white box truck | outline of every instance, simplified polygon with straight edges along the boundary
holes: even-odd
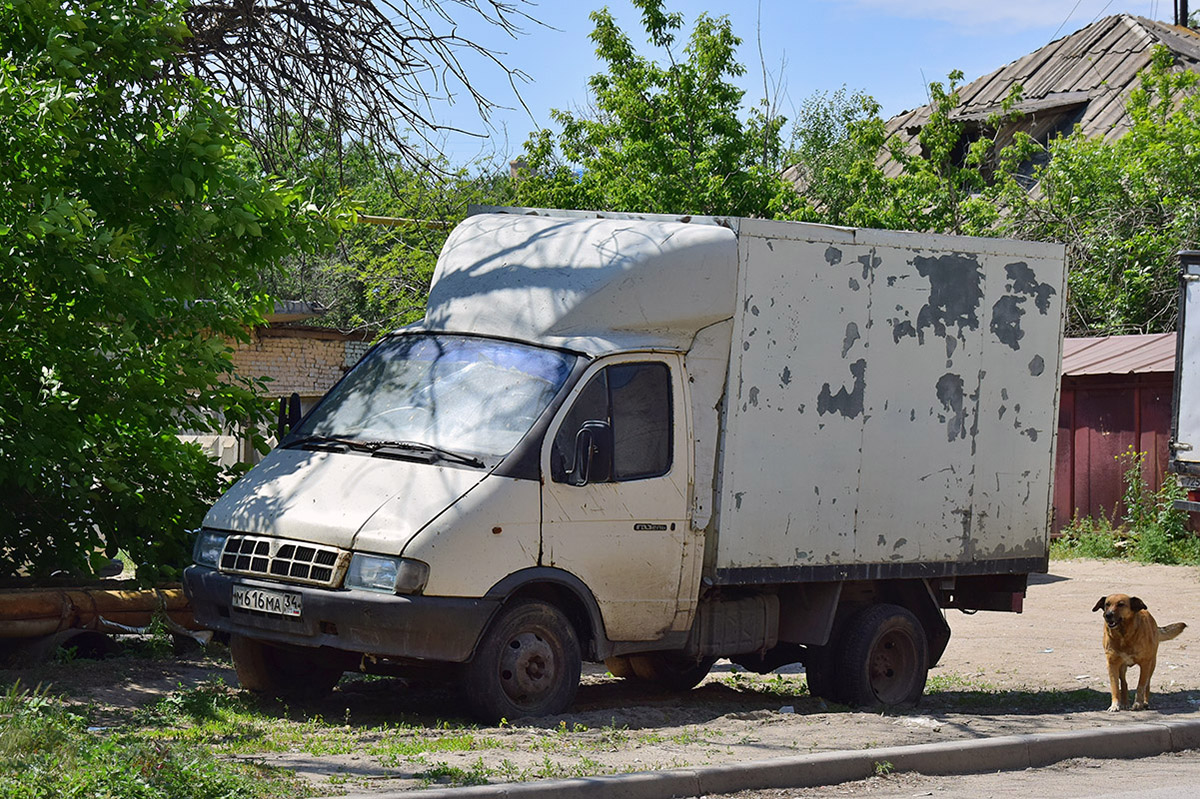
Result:
[[[839,228],[790,222],[484,208],[452,231],[436,267],[424,321],[383,338],[207,515],[185,581],[198,620],[229,635],[238,678],[247,689],[276,693],[327,692],[345,670],[385,671],[433,666],[456,675],[479,716],[508,718],[561,712],[575,697],[582,661],[605,662],[614,675],[686,690],[700,681],[719,656],[760,672],[802,661],[812,693],[850,704],[915,704],[950,635],[943,609],[1020,611],[1028,573],[1046,571],[1065,275],[1062,247],[1014,241]]]

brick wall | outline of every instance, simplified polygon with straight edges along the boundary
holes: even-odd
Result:
[[[346,373],[372,345],[369,336],[358,334],[346,334],[322,328],[286,327],[256,329],[250,343],[234,345],[233,363],[241,376],[271,378],[266,384],[266,395],[272,398],[290,397],[293,392],[300,395],[304,413]],[[228,466],[238,462],[255,464],[262,458],[236,430],[223,435],[184,434],[181,438],[198,443],[222,464]],[[271,446],[275,444],[273,436],[267,440]]]
[[[294,392],[307,400],[314,400],[324,394],[365,353],[370,344],[363,335],[347,334],[325,329],[303,328],[265,328],[255,331],[252,343],[236,345],[233,359],[239,373],[245,376],[270,377],[266,392],[272,397],[289,396]]]

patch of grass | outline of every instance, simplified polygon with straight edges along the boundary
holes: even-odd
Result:
[[[140,734],[136,729],[115,728],[107,731],[89,727],[87,718],[40,688],[29,691],[14,684],[0,698],[0,796],[45,799],[64,796],[133,797],[140,799],[249,799],[278,796],[296,796],[300,791],[294,780],[281,772],[221,761],[205,747],[186,742],[158,740]]]
[[[976,675],[967,676],[956,674],[931,674],[928,678],[925,690],[926,694],[932,694],[966,690],[986,692],[994,692],[1000,689],[996,686],[986,682]]]
[[[588,757],[582,757],[568,764],[556,762],[548,756],[544,756],[542,762],[535,766],[522,768],[506,758],[489,774],[505,782],[523,782],[540,779],[561,779],[604,775],[617,773],[616,769],[606,766]],[[629,770],[642,770],[640,767]]]
[[[1108,518],[1102,516],[1098,518],[1088,517],[1077,517],[1061,531],[1060,536],[1051,542],[1050,555],[1052,559],[1072,559],[1079,558],[1108,559],[1124,557],[1128,544],[1128,540],[1122,531],[1114,527]]]
[[[968,679],[962,686],[946,685],[942,687],[934,686],[927,687],[927,699],[929,704],[935,704],[941,709],[1030,714],[1095,709],[1097,705],[1097,697],[1105,696],[1094,689],[1082,688],[1067,690],[1003,690],[987,686],[983,682],[974,687]]]
[[[451,765],[445,762],[440,762],[425,770],[413,775],[420,780],[425,788],[437,784],[455,786],[453,787],[488,784],[489,774],[493,773],[485,766],[481,757],[467,769]]]
[[[615,773],[615,769],[605,766],[599,762],[585,756],[567,763],[561,763],[553,760],[546,755],[538,766],[521,769],[518,774],[518,780],[525,781],[536,779],[562,779],[603,775]]]
[[[367,747],[366,752],[379,759],[384,766],[394,767],[413,757],[432,753],[473,751],[498,748],[502,745],[496,738],[478,737],[470,733],[433,737],[414,735],[402,737],[389,736],[385,739]]]
[[[1169,476],[1157,492],[1151,491],[1142,476],[1145,454],[1130,449],[1115,458],[1122,463],[1125,489],[1123,500],[1125,511],[1120,521],[1103,515],[1099,517],[1076,517],[1051,544],[1050,555],[1056,559],[1079,558],[1121,558],[1150,563],[1200,565],[1200,538],[1187,529],[1187,514],[1172,507],[1174,500],[1182,498],[1185,492]]]
[[[794,699],[809,695],[807,684],[803,676],[774,673],[761,675],[739,670],[735,667],[732,671],[719,677],[718,681],[737,691],[757,693],[783,699]]]
[[[256,699],[248,694],[231,689],[219,679],[190,688],[174,691],[154,704],[134,713],[132,723],[143,729],[145,736],[219,745],[222,751],[233,753],[287,750],[286,744],[274,740],[275,721],[262,713]]]
[[[617,726],[614,720],[600,729],[597,735],[598,744],[605,749],[615,750],[623,746],[629,742],[630,738],[627,726]]]

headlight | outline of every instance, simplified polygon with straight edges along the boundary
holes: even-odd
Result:
[[[400,594],[420,594],[428,580],[429,568],[427,564],[415,560],[360,553],[355,553],[351,559],[345,582],[346,587]]]
[[[220,557],[228,534],[202,528],[194,544],[193,559],[195,563],[213,568],[218,568]]]

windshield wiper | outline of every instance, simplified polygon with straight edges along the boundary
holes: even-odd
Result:
[[[370,442],[358,442],[365,449],[371,451],[373,455],[383,457],[410,457],[414,454],[426,455],[432,461],[436,460],[447,460],[478,468],[485,466],[484,462],[477,457],[455,452],[425,443],[413,441],[375,441]]]
[[[485,466],[484,462],[476,457],[451,451],[432,445],[414,441],[382,441],[351,439],[333,436],[319,436],[315,435],[300,438],[281,445],[282,449],[301,447],[307,448],[330,449],[337,451],[351,450],[369,453],[374,456],[411,458],[415,455],[430,462],[438,460],[447,460],[478,468]]]
[[[340,450],[346,448],[361,449],[364,442],[339,437],[312,435],[285,442],[280,445],[281,448],[290,448],[307,447]]]

